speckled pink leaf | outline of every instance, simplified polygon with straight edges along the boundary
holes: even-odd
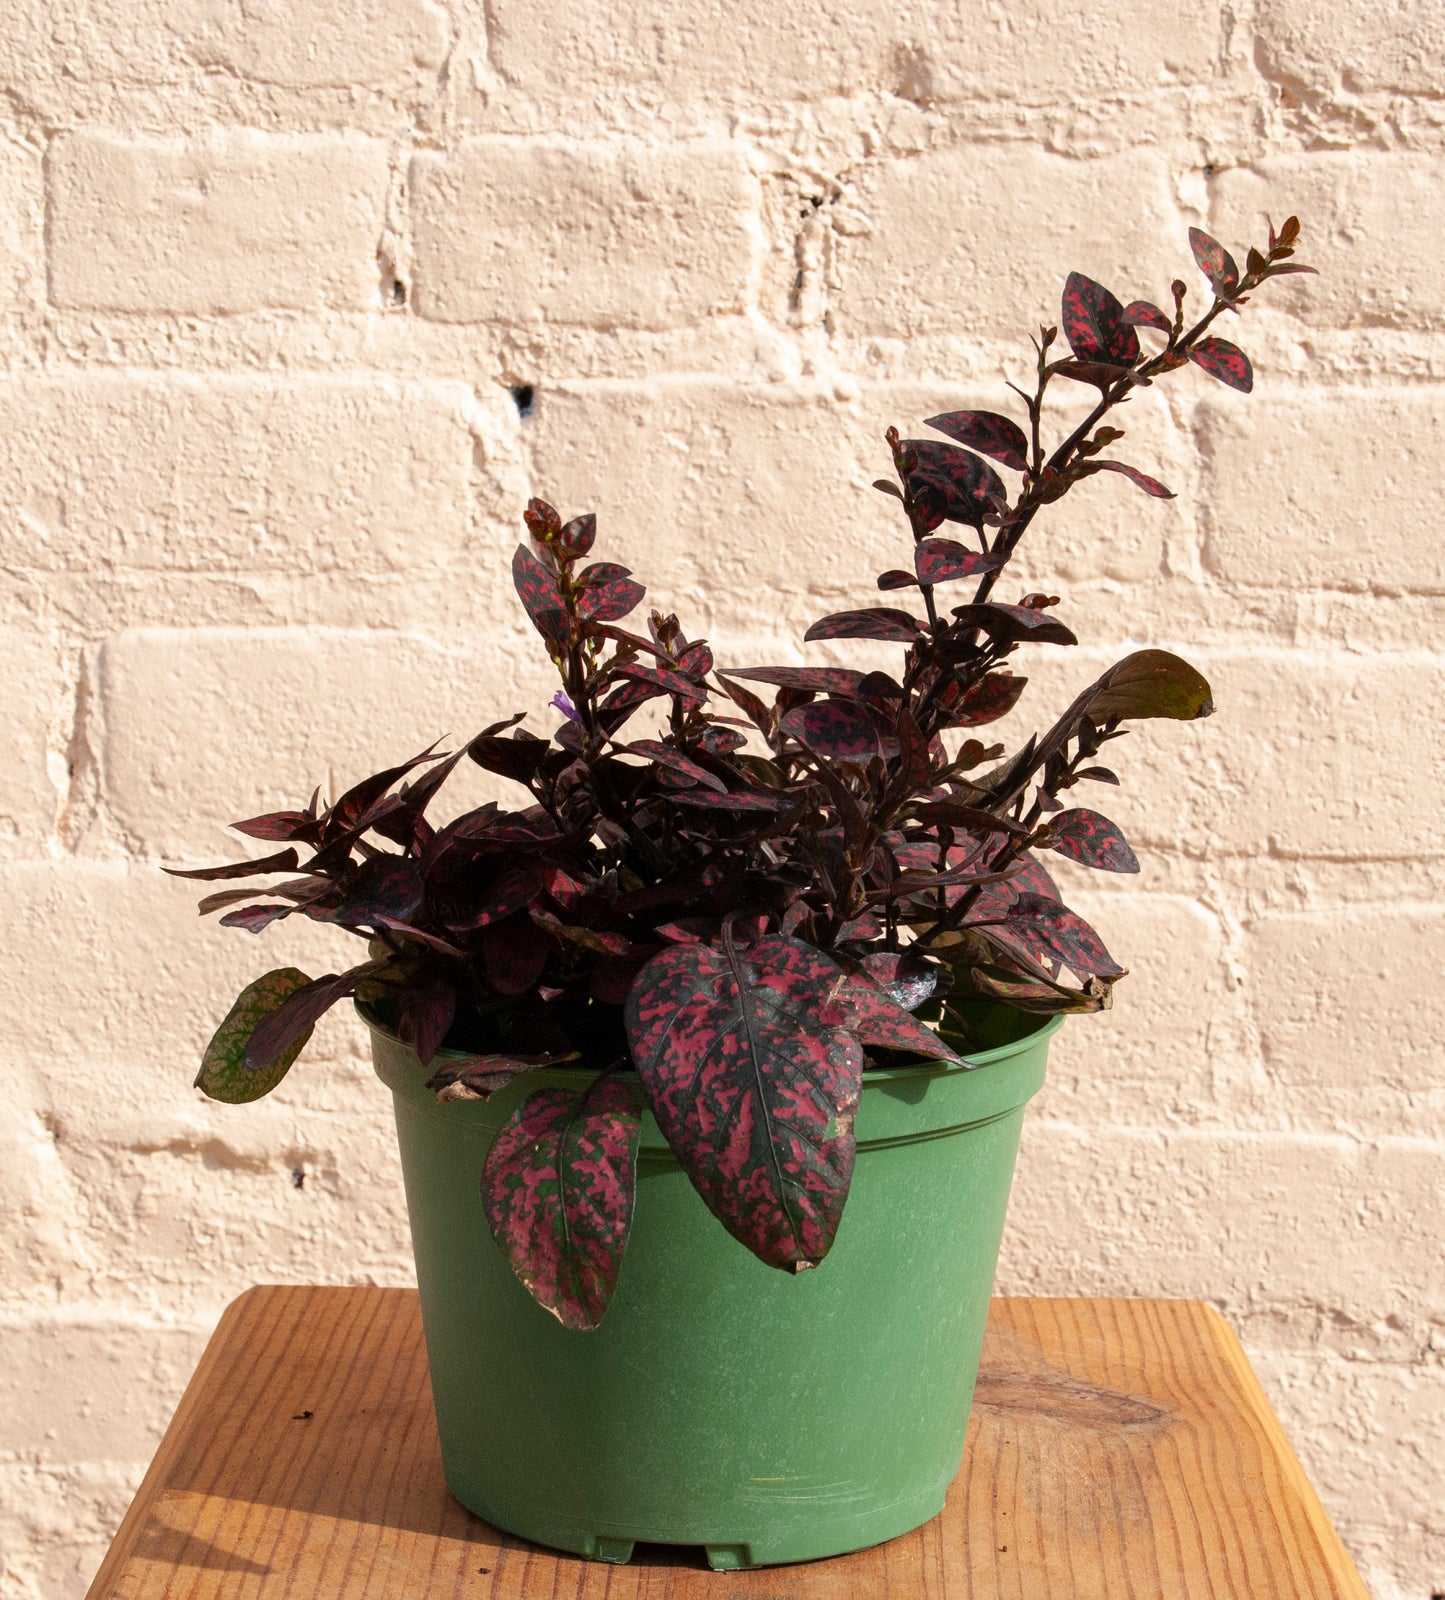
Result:
[[[677,944],[654,958],[638,976],[624,1009],[633,1058],[661,1130],[705,1202],[734,1236],[768,1264],[796,1270],[819,1263],[832,1245],[855,1160],[853,1122],[860,1092],[863,1053],[855,1038],[834,1023],[830,997],[841,970],[823,953],[795,939],[770,935],[742,948],[726,932],[719,945]]]
[[[987,411],[959,411],[925,419],[925,425],[935,429],[960,443],[995,459],[1014,470],[1025,471],[1028,463],[1028,439],[1019,425],[1007,417]]]
[[[920,622],[910,614],[898,609],[880,607],[855,610],[832,614],[814,623],[804,635],[805,642],[830,639],[857,638],[912,643],[920,631]]]
[[[1117,826],[1099,813],[1086,808],[1074,808],[1057,814],[1051,821],[1053,836],[1045,847],[1085,865],[1112,872],[1137,873],[1140,869],[1137,857]]]
[[[931,440],[906,440],[904,445],[916,456],[916,465],[909,477],[910,488],[916,493],[923,488],[938,497],[943,510],[943,519],[981,528],[986,513],[1007,505],[1007,493],[1001,478],[979,456],[953,445]],[[928,526],[938,526],[930,515]]]
[[[1213,336],[1200,341],[1188,354],[1188,359],[1222,383],[1244,393],[1252,393],[1253,375],[1251,363],[1243,351],[1228,341]]]
[[[563,1089],[544,1089],[528,1097],[499,1130],[482,1169],[482,1200],[493,1236],[528,1293],[566,1328],[585,1332],[600,1325],[614,1291],[632,1219],[640,1114],[633,1085],[611,1077],[583,1096]]]
[[[1158,480],[1125,463],[1113,460],[1093,460],[1086,465],[1085,476],[1105,470],[1121,474],[1149,495],[1159,498],[1174,498],[1175,494]]]
[[[937,584],[975,575],[995,569],[1003,564],[1004,557],[986,552],[970,549],[952,539],[933,537],[922,540],[915,548],[915,569],[920,583]]]
[[[1085,362],[1101,361],[1113,365],[1131,366],[1140,356],[1138,336],[1124,320],[1124,308],[1111,291],[1076,271],[1068,276],[1062,298],[1061,321],[1065,336],[1075,356]]]
[[[1132,302],[1124,308],[1122,315],[1123,322],[1132,326],[1146,326],[1168,335],[1172,333],[1172,322],[1161,309],[1149,302],[1140,300]]]
[[[834,667],[765,667],[730,671],[730,677],[756,681],[779,687],[834,694],[858,695],[865,674],[854,669]]]
[[[1002,931],[1017,938],[1031,951],[1059,962],[1081,976],[1118,977],[1125,971],[1115,963],[1095,930],[1082,918],[1056,901],[1037,894],[1023,893],[998,921]]]
[[[558,640],[566,637],[568,622],[554,574],[525,546],[519,545],[514,554],[512,568],[515,586],[529,617],[540,634],[548,640]]]
[[[1238,266],[1228,251],[1216,240],[1201,229],[1192,226],[1189,230],[1189,240],[1195,260],[1217,294],[1226,298],[1239,286]]]
[[[948,710],[948,727],[982,726],[1002,718],[1015,707],[1029,679],[1004,672],[993,672],[973,683],[962,695],[957,705]]]
[[[864,764],[879,752],[878,734],[870,717],[857,703],[845,700],[830,699],[795,708],[782,718],[781,728],[815,753],[827,758]]]
[[[630,752],[657,763],[691,782],[720,793],[726,793],[726,785],[715,775],[682,752],[660,741],[654,740],[639,740],[625,747]]]
[[[843,975],[833,994],[841,1022],[862,1045],[901,1051],[931,1059],[959,1062],[960,1058],[933,1031],[918,1020],[885,989],[865,975],[850,973]]]

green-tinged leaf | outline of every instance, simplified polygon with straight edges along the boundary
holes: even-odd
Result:
[[[257,1027],[297,991],[312,981],[306,974],[292,967],[269,972],[244,989],[208,1045],[194,1085],[211,1099],[230,1104],[243,1104],[263,1097],[280,1082],[312,1034],[309,1028],[272,1062],[257,1070],[245,1066],[246,1046]]]
[[[1096,723],[1111,718],[1168,718],[1178,720],[1193,720],[1210,715],[1214,709],[1209,683],[1200,673],[1181,658],[1163,650],[1151,649],[1133,653],[1103,675],[1089,694],[1087,711]]]

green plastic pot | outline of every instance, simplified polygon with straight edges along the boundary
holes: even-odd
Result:
[[[652,1117],[643,1117],[634,1223],[614,1299],[597,1332],[567,1331],[528,1297],[489,1235],[478,1182],[492,1136],[525,1094],[543,1086],[581,1087],[590,1075],[561,1069],[535,1074],[484,1102],[436,1103],[418,1059],[365,1008],[377,1074],[392,1089],[446,1483],[460,1502],[494,1526],[547,1546],[624,1562],[637,1541],[703,1546],[716,1570],[798,1561],[853,1551],[910,1531],[938,1513],[960,1461],[1025,1104],[1043,1084],[1047,1042],[1059,1023],[984,1004],[977,1019],[989,1048],[970,1052],[971,1069],[932,1064],[866,1074],[856,1125],[858,1151],[853,1184],[832,1251],[817,1269],[794,1277],[761,1264],[712,1217],[669,1151]]]

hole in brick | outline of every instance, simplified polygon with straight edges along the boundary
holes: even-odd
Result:
[[[293,1187],[299,1190],[304,1188],[306,1174],[303,1166],[297,1165],[291,1170],[291,1180]]]
[[[528,384],[511,387],[510,393],[520,417],[526,418],[532,415],[535,409],[535,393],[534,386]]]
[[[405,306],[407,298],[407,289],[405,283],[398,279],[393,282],[391,290],[392,305]]]

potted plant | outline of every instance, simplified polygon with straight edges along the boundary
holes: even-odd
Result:
[[[1209,329],[1268,278],[1295,271],[1293,217],[1239,268],[1218,242],[1193,229],[1192,251],[1213,292],[1196,321],[1176,280],[1171,313],[1070,275],[1059,329],[1041,329],[1021,421],[969,410],[929,418],[938,440],[886,434],[895,475],[874,485],[897,502],[910,534],[910,561],[878,576],[889,601],[823,617],[805,638],[898,644],[897,672],[830,665],[724,668],[668,614],[628,627],[645,594],[625,566],[591,559],[596,521],[531,501],[512,578],[561,680],[555,730],[539,736],[512,715],[448,754],[431,748],[340,795],[235,824],[275,853],[179,876],[220,881],[278,874],[268,888],[221,887],[200,908],[252,932],[297,914],[347,929],[368,941],[367,959],[337,975],[271,971],[244,990],[208,1047],[196,1084],[213,1099],[249,1102],[280,1082],[326,1009],[353,996],[372,1031],[376,1069],[394,1092],[445,1467],[458,1498],[500,1526],[544,1542],[622,1560],[636,1538],[703,1545],[720,1568],[830,1554],[903,1532],[936,1513],[959,1461],[1024,1103],[1040,1087],[1047,1039],[1063,1013],[1103,1009],[1123,972],[1089,924],[1065,906],[1042,861],[1047,853],[1110,872],[1139,870],[1120,829],[1069,791],[1118,782],[1102,754],[1137,718],[1199,719],[1213,708],[1201,674],[1163,649],[1136,650],[1085,688],[1050,729],[1009,753],[979,733],[1014,708],[1027,681],[1009,668],[1019,649],[1076,643],[1050,595],[994,596],[1035,515],[1089,476],[1115,472],[1152,497],[1171,491],[1109,453],[1123,434],[1104,420],[1133,393],[1188,363],[1240,391],[1253,386],[1248,358]],[[448,774],[465,758],[520,786],[520,808],[488,804],[438,825],[427,814]],[[1090,414],[1051,450],[1042,442],[1046,398],[1060,379],[1098,391]]]

